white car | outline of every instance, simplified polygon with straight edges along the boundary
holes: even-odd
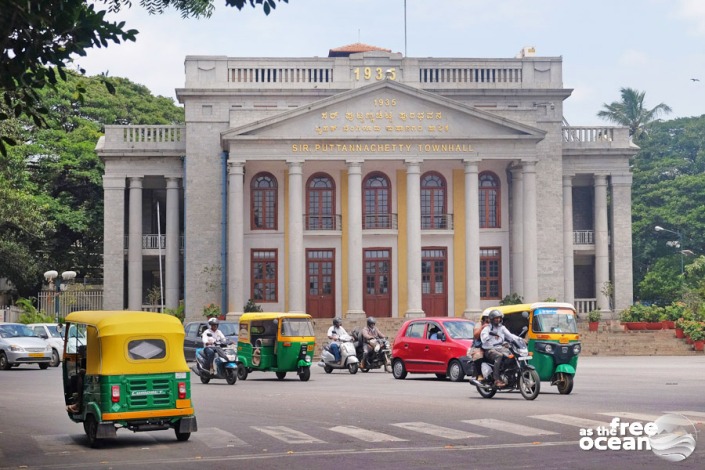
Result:
[[[52,348],[52,358],[50,364],[53,367],[58,367],[63,359],[64,340],[63,339],[62,332],[57,323],[34,323],[26,325],[33,329],[36,335],[46,340]]]
[[[37,363],[42,370],[48,368],[52,358],[52,348],[45,340],[35,334],[34,330],[26,325],[18,323],[0,323],[0,369],[8,371],[11,367],[23,364]]]

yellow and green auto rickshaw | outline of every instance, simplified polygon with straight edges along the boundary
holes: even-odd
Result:
[[[312,362],[315,345],[315,335],[311,316],[303,313],[258,313],[246,313],[241,316],[239,322],[238,349],[238,379],[245,380],[251,371],[274,371],[278,379],[283,380],[288,372],[295,370],[301,381],[308,381],[310,377],[310,369]]]
[[[177,440],[185,442],[198,427],[191,399],[190,372],[183,353],[184,329],[180,321],[172,316],[158,313],[119,311],[82,311],[69,314],[66,318],[63,370],[64,395],[69,418],[75,422],[82,423],[91,447],[96,447],[103,438],[115,438],[117,428],[125,428],[135,432],[157,430],[174,429]]]
[[[581,345],[577,328],[575,308],[570,303],[550,302],[537,302],[539,303],[501,306],[485,309],[485,313],[495,309],[501,311],[504,315],[504,325],[513,333],[518,335],[524,327],[528,328],[525,338],[532,358],[530,362],[539,374],[541,381],[550,381],[551,385],[556,385],[560,394],[568,394],[572,391]]]

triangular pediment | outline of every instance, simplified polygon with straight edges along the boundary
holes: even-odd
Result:
[[[539,141],[545,136],[545,131],[458,102],[435,94],[393,81],[385,80],[323,99],[253,123],[230,129],[222,133],[221,137],[223,142],[255,137],[266,139],[382,139],[386,140],[409,139],[493,140],[512,139]]]

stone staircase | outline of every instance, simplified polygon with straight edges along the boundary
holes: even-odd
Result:
[[[703,352],[694,351],[691,345],[686,344],[683,340],[675,338],[674,330],[654,330],[626,331],[619,321],[613,320],[601,321],[597,332],[589,332],[587,321],[579,320],[578,325],[583,349],[581,355],[620,356],[647,356],[651,355],[670,356],[682,356],[703,354]],[[323,344],[328,342],[326,334],[332,323],[332,319],[315,319],[316,344],[315,359],[319,358]],[[406,319],[402,318],[377,318],[377,326],[392,342],[398,330]],[[346,331],[350,332],[356,327],[365,327],[366,319],[354,320],[344,319],[343,324]]]

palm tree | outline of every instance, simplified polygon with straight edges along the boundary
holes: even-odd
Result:
[[[616,101],[610,104],[603,104],[604,109],[598,112],[597,116],[617,124],[629,127],[630,136],[637,140],[643,136],[647,131],[651,123],[656,122],[659,115],[662,112],[666,114],[672,111],[668,105],[661,103],[649,111],[644,106],[644,102],[645,92],[641,92],[630,88],[621,88],[621,102]]]

